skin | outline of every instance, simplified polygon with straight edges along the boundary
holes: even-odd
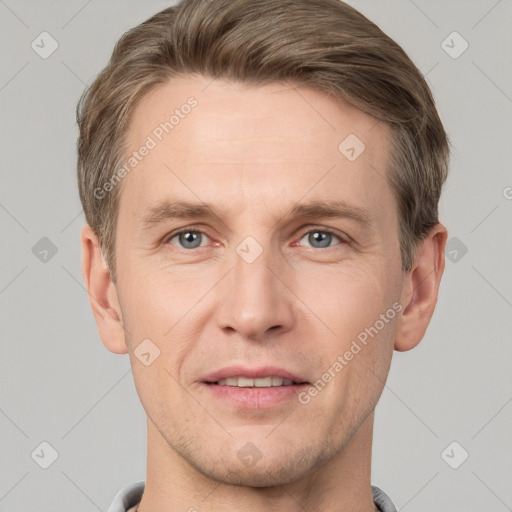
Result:
[[[419,246],[411,272],[401,271],[396,202],[386,180],[391,133],[389,127],[348,104],[312,89],[279,83],[255,87],[196,76],[176,78],[149,93],[136,108],[128,134],[128,148],[135,151],[160,122],[193,95],[199,103],[123,180],[116,240],[117,283],[113,283],[101,254],[97,237],[87,225],[82,231],[83,273],[102,341],[111,352],[129,354],[138,395],[146,412],[148,445],[146,486],[139,512],[182,511],[374,511],[370,485],[372,433],[375,407],[387,377],[393,350],[406,351],[420,343],[433,313],[443,270],[447,228],[438,223]],[[375,323],[396,302],[403,308],[306,406],[294,398],[269,409],[242,409],[213,396],[201,379],[207,373],[236,363],[251,367],[272,364],[288,369],[311,383],[318,380],[362,331]],[[144,230],[142,220],[148,209],[168,198],[215,205],[219,217],[197,219],[169,218]],[[294,206],[311,201],[343,201],[367,210],[373,224],[365,227],[348,218],[294,217],[288,213]],[[351,163],[337,148],[351,132],[364,142],[366,150]],[[249,264],[235,250],[247,236],[252,236],[264,252]],[[148,337],[160,351],[160,356],[146,367],[133,352]],[[192,248],[174,232],[187,226],[201,231],[199,248]],[[262,456],[253,466],[245,465],[237,454],[250,441]],[[323,247],[310,234],[327,229],[335,234]]]

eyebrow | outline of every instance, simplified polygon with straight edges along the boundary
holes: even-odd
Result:
[[[313,201],[306,203],[297,205],[288,212],[287,216],[294,219],[307,218],[328,218],[332,219],[343,218],[354,221],[365,228],[371,228],[374,224],[374,220],[367,209],[341,201]],[[216,207],[208,203],[194,203],[183,201],[164,200],[156,206],[147,209],[145,214],[142,219],[142,223],[143,229],[148,229],[167,220],[174,219],[211,219],[213,218],[222,219],[222,214]]]
[[[219,213],[213,205],[206,203],[193,203],[185,201],[177,201],[165,200],[156,206],[148,209],[142,220],[143,229],[149,228],[154,225],[165,221],[169,219],[188,219],[209,218],[220,217]]]

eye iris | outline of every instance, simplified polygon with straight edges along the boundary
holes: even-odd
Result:
[[[200,233],[193,231],[186,231],[188,232],[183,232],[179,234],[179,239],[180,243],[186,248],[195,248],[200,246],[201,239],[200,238]]]
[[[195,248],[200,247],[201,243],[201,233],[196,231],[184,231],[186,232],[179,233],[178,236],[181,245],[186,248]],[[315,247],[324,248],[329,246],[332,240],[332,234],[327,232],[315,231],[308,234],[308,240],[311,245]]]
[[[329,246],[332,239],[332,235],[330,233],[322,232],[313,232],[309,234],[309,243],[312,245],[316,247],[327,247]],[[315,245],[318,241],[319,245]]]

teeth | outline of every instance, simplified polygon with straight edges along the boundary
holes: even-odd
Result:
[[[238,387],[250,387],[254,386],[254,379],[251,379],[242,377],[238,377]]]
[[[254,379],[254,386],[257,387],[271,387],[272,385],[272,377],[267,377],[263,378],[258,378]]]
[[[262,388],[269,387],[274,387],[286,385],[292,385],[293,381],[289,379],[284,379],[277,377],[268,376],[268,377],[254,379],[242,377],[235,377],[218,380],[218,385],[225,385],[235,387],[258,387]]]

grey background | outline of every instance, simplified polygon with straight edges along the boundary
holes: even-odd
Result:
[[[2,258],[0,281],[1,339],[0,374],[0,511],[105,511],[119,487],[145,477],[145,416],[134,387],[127,355],[113,355],[101,345],[81,279],[79,233],[84,222],[75,179],[75,106],[81,92],[106,63],[116,40],[124,31],[170,4],[166,1],[0,0],[0,142],[0,214]],[[354,5],[400,43],[429,80],[453,147],[452,166],[441,204],[441,218],[449,230],[449,253],[437,308],[426,337],[414,351],[395,354],[389,379],[377,408],[372,481],[390,495],[400,511],[512,511],[512,383],[510,366],[512,350],[512,198],[512,119],[512,1],[351,0]],[[43,60],[30,46],[42,31],[48,31],[60,46],[51,56]],[[457,59],[445,53],[448,44],[452,53],[461,49],[462,39],[445,38],[456,30],[470,45]],[[59,455],[47,470],[39,465],[50,462],[51,450],[40,443],[47,441]],[[449,467],[461,462],[465,449],[470,457],[456,469]],[[40,252],[47,248],[49,238],[58,252]],[[458,445],[443,451],[454,440]]]

